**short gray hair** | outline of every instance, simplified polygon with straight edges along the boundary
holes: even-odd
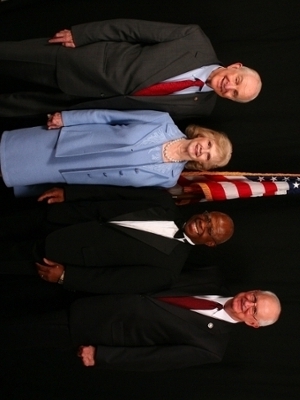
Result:
[[[279,298],[273,292],[269,291],[262,291],[260,292],[266,295],[267,295],[272,298],[274,302],[277,306],[278,311],[277,315],[274,316],[274,318],[268,320],[264,320],[262,319],[258,320],[259,326],[262,327],[274,324],[278,319],[281,312],[281,304]]]

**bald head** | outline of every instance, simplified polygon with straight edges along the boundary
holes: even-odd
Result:
[[[259,326],[267,326],[272,324],[276,322],[278,319],[280,315],[281,311],[281,306],[279,298],[272,292],[268,291],[258,291],[260,292],[263,297],[264,295],[265,302],[264,307],[265,305],[264,311],[262,316],[258,318]]]
[[[277,296],[273,292],[258,290],[251,290],[253,291],[242,292],[237,294],[231,299],[227,301],[224,307],[225,311],[235,320],[239,322],[243,322],[248,325],[255,328],[271,325],[277,321],[281,312],[281,305]]]
[[[251,101],[257,97],[261,90],[262,84],[259,74],[254,70],[244,66],[240,63],[230,64],[227,68],[223,67],[218,68],[212,72],[206,82],[208,86],[212,88],[218,96],[242,103]]]

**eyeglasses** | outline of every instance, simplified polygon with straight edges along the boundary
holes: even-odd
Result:
[[[257,318],[257,291],[252,291],[254,292],[249,293],[247,297],[248,297],[248,301],[249,301],[254,304],[253,305],[251,308],[251,314],[254,319],[258,322]]]
[[[208,234],[214,243],[215,247],[217,244],[217,243],[213,236],[213,231],[211,217],[210,219],[209,213],[208,211],[204,211],[203,216],[203,218],[206,224],[206,230]]]

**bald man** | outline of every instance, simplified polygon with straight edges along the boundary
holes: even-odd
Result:
[[[27,300],[31,310],[35,303],[41,305],[45,296],[45,288],[40,286],[39,291],[31,291],[24,296],[20,292],[24,291],[24,285],[19,288],[13,287],[8,291],[14,295],[13,301],[9,300],[9,306],[1,303],[9,317],[8,321],[1,321],[0,333],[5,346],[14,349],[30,346],[65,348],[79,347],[78,354],[85,366],[117,370],[149,371],[182,368],[210,363],[220,362],[224,356],[230,332],[236,323],[244,323],[251,327],[257,328],[275,323],[279,317],[281,310],[280,301],[274,293],[258,290],[253,290],[239,293],[233,297],[228,295],[221,286],[220,274],[216,267],[187,269],[169,289],[141,295],[104,295],[81,298],[72,303],[70,307],[65,305],[59,312],[35,316],[27,312],[20,313],[21,316],[12,321],[10,309],[14,301],[18,304],[18,295],[22,298],[21,310]],[[45,308],[50,303],[44,301]]]
[[[175,119],[206,116],[212,112],[217,96],[240,102],[252,101],[259,94],[261,87],[261,81],[258,73],[237,63],[224,67],[219,61],[209,40],[198,25],[184,25],[128,19],[118,19],[75,25],[70,30],[66,29],[59,32],[51,39],[37,39],[18,42],[0,42],[0,74],[28,81],[51,89],[50,94],[43,91],[4,94],[0,96],[0,117],[26,116],[68,109],[91,109],[95,108],[124,110],[133,109],[143,109],[167,111]]]

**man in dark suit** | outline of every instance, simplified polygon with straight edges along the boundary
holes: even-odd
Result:
[[[43,39],[0,43],[0,74],[9,76],[51,88],[54,92],[48,93],[38,92],[5,94],[0,96],[0,117],[23,116],[56,111],[69,108],[136,109],[152,109],[166,111],[174,118],[206,116],[210,114],[216,101],[216,95],[236,101],[243,102],[252,100],[258,95],[261,88],[260,76],[254,70],[244,67],[239,63],[232,64],[226,68],[221,65],[208,38],[197,25],[183,25],[136,20],[116,19],[73,26],[71,30],[60,31],[51,40]],[[184,86],[170,88],[170,80],[172,85],[179,81],[184,81]],[[153,86],[163,83],[164,88]],[[193,82],[186,86],[188,80]]]
[[[167,288],[177,279],[184,265],[193,244],[215,246],[228,240],[233,234],[233,223],[230,217],[222,213],[214,212],[195,215],[185,222],[180,215],[180,208],[176,207],[170,194],[165,190],[149,188],[124,188],[104,186],[68,185],[63,189],[54,187],[39,198],[50,203],[60,202],[61,204],[42,205],[46,206],[21,213],[1,217],[1,273],[35,273],[32,248],[35,241],[35,259],[40,277],[50,282],[62,283],[66,289],[98,293],[140,293]],[[182,227],[182,238],[178,237],[178,231]]]
[[[0,331],[3,342],[8,349],[17,349],[29,346],[65,348],[80,346],[78,354],[85,366],[97,366],[101,368],[145,371],[174,369],[222,361],[232,324],[242,322],[255,328],[272,324],[278,319],[281,309],[279,299],[272,293],[259,290],[238,293],[235,297],[230,297],[220,288],[221,284],[219,272],[215,267],[185,270],[169,290],[142,295],[106,295],[87,297],[77,300],[63,310],[35,315],[27,311],[23,316],[12,319],[10,311],[8,321],[2,321]],[[186,299],[186,295],[188,300],[196,301],[201,300],[198,309],[168,303],[174,299]],[[3,305],[6,310],[11,308],[11,301],[8,308]],[[15,293],[16,289],[9,291]],[[20,295],[18,290],[16,296]]]

